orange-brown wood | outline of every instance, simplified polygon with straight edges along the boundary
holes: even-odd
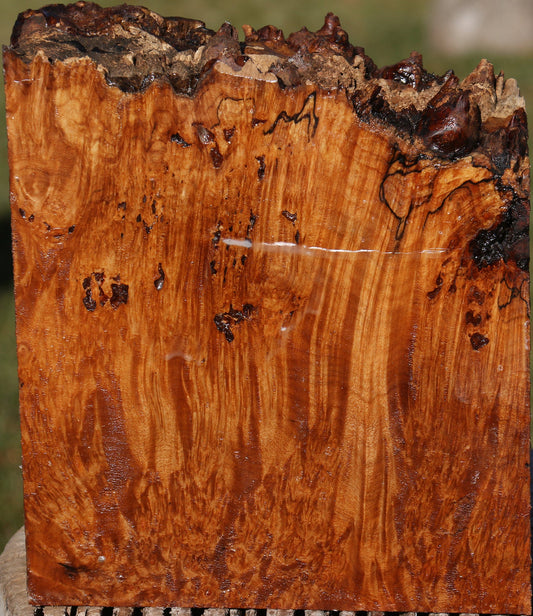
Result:
[[[525,613],[530,611],[528,356],[528,276],[521,259],[527,200],[527,155],[509,140],[509,160],[496,169],[487,144],[461,156],[445,155],[429,141],[401,139],[393,125],[364,118],[344,89],[303,84],[283,90],[275,79],[242,78],[236,69],[214,64],[190,98],[160,80],[141,92],[126,93],[106,82],[104,71],[87,58],[51,63],[39,54],[28,64],[9,49],[5,56],[29,587],[36,604],[156,605],[367,610]],[[521,109],[483,120],[485,133],[523,139]]]

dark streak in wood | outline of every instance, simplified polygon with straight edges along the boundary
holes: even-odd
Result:
[[[276,129],[280,121],[287,123],[293,123],[296,125],[305,120],[308,122],[308,138],[311,139],[315,134],[318,126],[319,118],[316,114],[316,92],[313,92],[306,97],[303,107],[296,113],[290,116],[285,110],[281,112],[269,129],[265,131],[265,135],[273,133]]]

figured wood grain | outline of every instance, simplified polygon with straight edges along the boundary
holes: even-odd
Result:
[[[314,610],[280,610],[266,609],[258,610],[250,609],[210,608],[150,607],[146,608],[135,606],[126,607],[98,606],[33,606],[30,602],[26,585],[26,556],[25,549],[24,528],[21,528],[9,541],[0,557],[0,616],[75,616],[79,614],[85,616],[299,616],[321,616],[328,616],[329,612]],[[399,612],[352,612],[345,611],[339,612],[340,616],[394,616],[399,616]],[[416,612],[407,612],[401,616],[417,616]],[[441,613],[437,616],[449,616]]]
[[[283,85],[284,72],[267,70],[258,34],[248,28],[248,60],[218,51],[188,95],[163,77],[137,88],[110,83],[109,70],[88,57],[50,58],[37,49],[23,55],[23,36],[5,54],[29,592],[34,604],[141,606],[157,605],[295,609],[424,611],[520,613],[530,611],[528,351],[529,303],[527,264],[528,168],[524,111],[513,83],[494,76],[487,62],[462,83],[425,74],[418,57],[381,71],[332,51],[323,53],[328,75]],[[288,45],[269,32],[272,55]],[[342,86],[341,61],[353,80]]]

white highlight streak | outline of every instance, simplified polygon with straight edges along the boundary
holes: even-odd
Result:
[[[251,248],[252,246],[252,241],[249,239],[240,239],[226,238],[222,238],[222,242],[227,245],[231,246],[235,246],[247,248]]]
[[[289,242],[275,242],[271,243],[261,242],[253,242],[249,239],[222,238],[222,242],[229,246],[235,246],[245,248],[253,248],[256,250],[275,250],[276,248],[289,249],[301,253],[307,253],[315,251],[321,252],[341,254],[372,254],[395,255],[441,254],[446,252],[445,248],[428,249],[412,252],[384,251],[376,249],[359,249],[355,250],[345,249],[337,249],[314,246],[307,246]]]

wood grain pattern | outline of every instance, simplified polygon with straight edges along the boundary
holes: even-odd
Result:
[[[159,616],[330,616],[330,612],[314,610],[304,610],[242,609],[220,608],[143,607],[133,606],[126,607],[96,606],[33,606],[30,602],[26,585],[26,561],[24,528],[21,528],[9,541],[0,557],[0,616]],[[338,612],[339,616],[400,616],[398,612],[355,612],[344,611]],[[417,616],[417,612],[408,612],[400,615],[403,616]],[[440,612],[439,616],[449,616]]]
[[[226,64],[215,63],[189,98],[159,79],[142,91],[128,93],[108,84],[103,70],[86,58],[51,63],[39,53],[28,64],[10,49],[5,53],[14,243],[17,325],[30,595],[36,604],[223,606],[257,608],[521,613],[530,611],[528,357],[529,323],[528,275],[523,263],[528,191],[527,155],[516,146],[524,136],[523,109],[483,120],[487,141],[466,155],[450,155],[439,136],[438,105],[418,141],[400,138],[394,124],[363,117],[364,93],[351,100],[344,89],[302,84],[283,90],[275,79],[244,78]],[[488,140],[514,134],[516,142],[498,169]]]

